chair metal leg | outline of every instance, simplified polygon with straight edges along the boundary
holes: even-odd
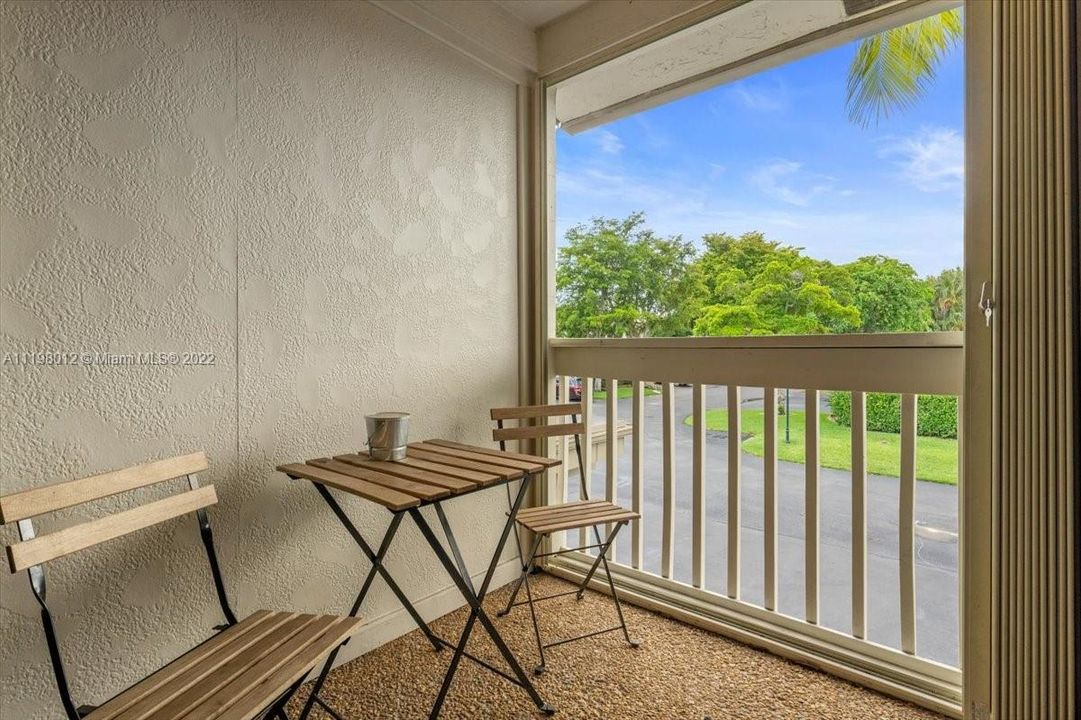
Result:
[[[598,542],[602,545],[598,550],[598,554],[593,563],[585,578],[580,584],[576,599],[580,601],[584,595],[584,593],[590,581],[604,559],[606,550],[610,546],[610,542],[601,542],[598,534]],[[612,534],[613,537],[619,526],[617,525]],[[593,530],[597,531],[595,525]]]
[[[306,720],[311,712],[315,704],[338,653],[341,648],[346,643],[342,643],[329,655],[322,668],[317,678],[297,720]]]
[[[611,627],[586,633],[575,637],[567,638],[540,645],[543,669],[543,648],[550,648],[561,645],[618,630],[622,631],[627,642],[633,649],[639,647],[640,642],[630,638],[621,604],[618,597],[606,555],[620,529],[628,523],[624,521],[616,524],[598,550],[598,555],[585,579],[577,591],[572,591],[580,598],[597,568],[603,565],[605,575],[607,579],[619,620],[619,624]],[[534,620],[538,643],[541,643],[539,632],[539,628]],[[533,600],[530,596],[531,611],[533,607]],[[558,594],[550,597],[558,597]],[[528,579],[526,585],[528,590]]]
[[[297,692],[303,683],[305,677],[301,677],[280,697],[265,712],[264,718],[280,718],[283,720],[289,720],[288,715],[284,709],[288,702]]]
[[[539,663],[534,669],[535,675],[540,675],[544,673],[546,669],[544,653],[544,646],[541,637],[536,609],[529,579],[529,567],[532,563],[543,539],[543,535],[537,535],[530,553],[529,562],[523,564],[523,572],[522,577],[526,590],[534,632],[535,640],[537,645],[539,656]]]
[[[609,565],[604,553],[600,553],[608,583],[626,642],[633,648],[639,647],[640,641],[631,639],[627,627],[619,598],[614,583]],[[617,524],[610,535],[608,545],[610,546],[616,534],[627,522]]]
[[[515,604],[517,596],[529,571],[529,566],[525,564],[524,557],[522,560],[523,571],[516,581],[514,586],[508,599],[507,605],[501,610],[497,611],[497,617],[502,618],[509,614]]]

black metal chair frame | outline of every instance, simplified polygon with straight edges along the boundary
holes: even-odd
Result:
[[[521,565],[521,572],[512,591],[505,608],[497,613],[498,618],[507,616],[513,608],[522,605],[529,605],[535,640],[540,660],[533,670],[536,675],[542,675],[546,669],[545,650],[562,645],[615,631],[622,630],[626,642],[633,648],[638,648],[641,642],[630,637],[621,605],[608,563],[607,555],[618,533],[629,521],[617,521],[603,541],[597,525],[592,526],[595,543],[545,552],[538,552],[545,537],[549,537],[555,533],[536,534],[527,558],[518,532],[514,532]],[[598,569],[602,564],[619,621],[618,625],[547,643],[543,642],[537,615],[536,604],[549,600],[574,594],[577,601],[581,601],[588,586]],[[583,551],[597,549],[597,557],[577,589],[534,598],[529,577],[539,571],[536,559]],[[580,433],[573,433],[580,485],[581,500],[589,501],[589,493],[586,485]],[[517,596],[524,585],[527,599],[523,601],[517,601]],[[500,451],[506,451],[506,440],[499,440]],[[570,415],[572,424],[578,424],[577,413]],[[498,419],[497,429],[504,429],[503,420]],[[510,492],[508,487],[508,504],[510,501]]]
[[[100,706],[94,705],[76,706],[71,694],[52,615],[47,603],[47,590],[45,570],[41,563],[27,569],[32,591],[39,606],[51,663],[62,705],[68,720],[81,720]],[[224,581],[215,548],[212,530],[206,508],[195,510],[202,542],[206,552],[218,600],[225,622],[212,628],[220,633],[239,622],[229,603]],[[304,682],[305,675],[268,705],[263,712],[263,717],[290,720],[285,707]],[[343,719],[317,696],[319,689],[315,689],[298,720],[306,719],[314,701],[337,720]],[[17,520],[18,533],[21,541],[31,540],[37,535],[31,518]],[[196,473],[185,475],[190,489],[197,489],[199,485]],[[210,641],[217,633],[198,646]]]

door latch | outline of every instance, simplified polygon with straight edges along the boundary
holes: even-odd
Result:
[[[986,326],[990,327],[995,305],[994,299],[988,292],[989,281],[982,282],[980,298],[977,307],[983,311],[985,319]],[[993,294],[993,285],[992,292]]]

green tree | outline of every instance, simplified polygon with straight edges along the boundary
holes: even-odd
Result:
[[[846,108],[851,121],[865,127],[874,125],[894,111],[909,108],[915,104],[934,80],[937,68],[949,49],[961,41],[963,34],[961,10],[952,9],[918,21],[884,31],[861,41],[849,69],[847,89]]]
[[[677,237],[662,238],[646,227],[644,213],[637,212],[624,219],[594,218],[590,223],[577,225],[566,232],[566,246],[560,249],[556,268],[557,334],[563,337],[623,337],[688,335],[697,312],[696,301],[702,294],[696,289],[697,275],[689,270],[695,255],[694,245]]]
[[[851,291],[843,287],[839,293],[830,285],[844,278],[844,274],[831,264],[803,256],[800,249],[769,241],[760,233],[754,232],[737,237],[722,233],[703,236],[705,250],[695,265],[695,272],[699,277],[696,286],[704,293],[700,314],[693,325],[695,335],[720,336],[830,333],[854,331],[859,325],[859,313],[850,301],[844,303],[837,295],[851,296]]]
[[[927,278],[932,291],[932,306],[931,306],[933,329],[937,331],[958,331],[964,329],[964,273],[961,267],[944,270],[938,275]]]
[[[909,265],[892,258],[878,255],[863,257],[842,267],[848,271],[853,283],[853,303],[859,310],[860,321],[859,332],[924,332],[932,328],[931,304],[932,293],[928,284],[918,278],[915,270]]]

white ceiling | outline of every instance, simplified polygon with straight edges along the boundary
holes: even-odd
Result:
[[[498,5],[521,21],[532,29],[540,27],[585,5],[590,0],[494,0]]]

